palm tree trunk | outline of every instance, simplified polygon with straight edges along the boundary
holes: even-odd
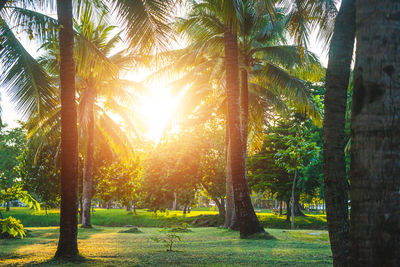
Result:
[[[348,195],[348,187],[345,162],[345,118],[347,98],[347,90],[349,81],[351,61],[353,53],[355,34],[355,11],[354,0],[343,0],[339,13],[336,18],[334,32],[330,46],[329,57],[329,62],[326,75],[326,83],[324,125],[324,186],[327,214],[327,219],[334,266],[346,266],[349,249]]]
[[[88,95],[87,108],[88,115],[87,136],[87,145],[86,158],[84,170],[83,180],[83,184],[82,211],[82,227],[87,228],[91,228],[91,216],[90,212],[91,208],[92,190],[93,186],[93,170],[94,148],[94,104],[96,96],[94,90],[89,89]]]
[[[241,82],[240,99],[241,121],[242,142],[244,154],[246,158],[247,153],[247,149],[248,129],[248,116],[249,118],[248,109],[248,74],[246,69],[242,69],[241,72]],[[244,59],[246,65],[247,65],[247,61],[248,60]]]
[[[396,0],[379,1],[367,0],[357,0],[356,5],[356,18],[357,60],[354,73],[355,79],[352,107],[351,132],[351,168],[350,172],[351,182],[350,266],[400,266],[400,157],[400,48],[399,44],[400,28],[400,2]]]
[[[55,257],[60,258],[71,259],[78,256],[77,230],[78,220],[77,216],[78,210],[78,144],[77,121],[77,116],[75,100],[75,66],[73,56],[73,47],[74,43],[73,28],[72,0],[57,0],[57,9],[58,19],[60,26],[59,36],[60,48],[60,76],[61,98],[61,197],[60,220],[60,233],[58,247]]]
[[[226,138],[225,142],[226,150],[226,202],[225,219],[224,228],[228,228],[232,230],[238,230],[237,220],[236,218],[234,200],[233,188],[232,179],[232,175],[230,159],[230,148],[229,141],[230,143],[229,134],[229,118],[227,115],[226,130]]]
[[[238,52],[237,36],[228,29],[224,31],[225,53],[226,83],[229,123],[229,134],[230,164],[232,173],[232,177],[234,196],[235,211],[237,218],[240,232],[240,236],[244,238],[257,233],[263,233],[264,231],[263,227],[261,226],[255,213],[251,201],[247,181],[245,175],[245,159],[243,151],[241,132],[239,95],[240,91],[239,84],[239,75]]]

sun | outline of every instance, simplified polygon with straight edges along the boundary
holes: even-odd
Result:
[[[161,85],[155,86],[147,86],[150,87],[149,93],[145,95],[141,98],[139,110],[142,121],[145,127],[144,133],[147,138],[152,140],[157,143],[160,139],[165,128],[172,117],[178,102],[178,97],[172,96],[169,89]]]

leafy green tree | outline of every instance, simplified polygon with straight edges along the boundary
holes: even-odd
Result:
[[[39,154],[36,154],[36,149],[32,144],[28,144],[28,146],[18,158],[19,165],[17,166],[16,170],[21,180],[22,187],[36,197],[43,207],[47,210],[48,207],[51,207],[59,204],[60,198],[60,173],[58,159],[57,155],[58,147],[54,145],[47,145],[43,146]]]
[[[141,169],[141,164],[139,158],[131,158],[128,162],[116,160],[110,165],[101,167],[96,176],[95,176],[97,196],[106,202],[113,201],[119,202],[129,210],[137,205],[139,200]]]
[[[0,189],[4,189],[11,188],[15,183],[19,174],[15,171],[15,167],[19,164],[17,159],[24,149],[26,142],[26,138],[25,133],[22,127],[15,128],[8,130],[3,125],[0,129]],[[7,212],[10,208],[10,203],[11,202],[7,201]]]
[[[143,191],[146,192],[145,201],[155,210],[160,209],[164,209],[170,206],[176,195],[177,200],[184,208],[184,212],[193,204],[196,191],[198,187],[200,177],[198,172],[199,168],[198,148],[196,143],[192,141],[193,135],[187,134],[180,134],[168,137],[167,141],[158,145],[153,152],[149,155],[145,166],[143,186]]]
[[[293,178],[291,194],[291,228],[294,229],[295,201],[295,190],[299,173],[302,169],[316,158],[318,154],[318,150],[315,143],[311,142],[307,142],[303,136],[297,131],[298,135],[289,135],[284,137],[283,142],[287,149],[279,149],[275,155],[276,159],[276,164],[281,167],[282,167],[287,171],[289,175],[293,175]]]
[[[319,147],[322,147],[322,137],[321,130],[308,120],[304,120],[304,116],[297,116],[288,120],[279,117],[275,117],[274,126],[270,126],[266,132],[263,147],[260,151],[248,159],[248,173],[249,183],[253,191],[260,193],[270,192],[279,200],[288,202],[287,219],[288,222],[291,215],[291,211],[289,207],[293,185],[293,181],[294,171],[297,171],[295,187],[297,191],[294,198],[294,216],[302,215],[298,203],[300,196],[300,192],[312,197],[316,196],[323,197],[322,165],[322,156]],[[293,161],[290,156],[296,156],[301,152],[305,152],[306,148],[313,148],[308,155],[302,155],[298,167],[290,166]],[[299,143],[298,149],[292,144]],[[302,136],[297,136],[301,130]]]

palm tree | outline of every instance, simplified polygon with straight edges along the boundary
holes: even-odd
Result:
[[[83,173],[82,220],[82,227],[91,227],[90,214],[92,191],[93,161],[95,140],[99,138],[105,139],[111,150],[122,157],[132,157],[132,146],[128,136],[124,132],[106,113],[118,114],[124,121],[130,130],[135,131],[132,121],[128,118],[126,105],[130,103],[133,97],[125,88],[138,88],[139,84],[118,78],[118,74],[121,70],[127,68],[134,60],[124,50],[112,55],[108,54],[120,43],[121,39],[119,34],[109,38],[110,32],[116,28],[105,23],[105,15],[100,16],[99,21],[96,21],[97,27],[94,26],[92,9],[86,9],[80,19],[80,25],[75,24],[75,47],[74,51],[76,66],[76,85],[78,96],[77,102],[80,133],[79,137],[80,151],[84,159]],[[31,135],[36,139],[41,138],[41,140],[31,140],[31,142],[38,142],[38,153],[45,142],[57,142],[59,130],[54,129],[59,127],[59,103],[56,104],[45,119],[34,118],[27,124]],[[57,82],[59,79],[59,73],[56,67],[59,63],[58,58],[58,46],[55,40],[50,40],[42,46],[45,50],[45,55],[40,57],[39,61]],[[103,100],[98,104],[98,96]]]
[[[121,40],[119,34],[110,39],[107,37],[114,28],[113,26],[107,26],[103,21],[103,17],[97,22],[98,26],[95,27],[91,13],[89,11],[84,13],[82,20],[82,25],[77,26],[77,31],[82,38],[77,39],[76,53],[77,67],[79,79],[78,90],[81,94],[80,103],[80,125],[86,140],[85,163],[83,175],[82,217],[82,227],[91,228],[90,216],[93,178],[94,136],[95,130],[95,104],[99,96],[106,97],[108,101],[116,95],[121,92],[118,79],[118,74],[120,70],[126,67],[127,63],[131,63],[129,57],[123,58],[124,54],[123,50],[110,58],[110,53]],[[88,41],[96,48],[97,56],[93,56],[88,51],[86,42]],[[115,99],[112,107],[116,108],[120,106]],[[85,40],[84,42],[78,40]]]
[[[77,145],[75,91],[75,81],[73,55],[73,12],[72,1],[65,1],[57,0],[57,7],[60,29],[60,72],[62,132],[61,137],[62,193],[60,227],[60,239],[56,257],[68,258],[78,256],[77,241],[77,187],[78,149]],[[13,96],[12,100],[17,101],[17,108],[27,114],[44,114],[42,110],[50,110],[54,105],[55,99],[50,98],[54,95],[55,86],[51,83],[51,79],[35,60],[29,54],[17,40],[4,18],[8,14],[4,11],[14,2],[2,2],[0,22],[1,44],[3,48],[0,53],[0,59],[5,70],[1,76],[1,83],[6,84]],[[130,48],[151,48],[158,40],[162,40],[164,45],[169,29],[166,24],[172,1],[161,1],[157,0],[145,1],[112,0],[121,20],[125,23],[124,30],[129,34]],[[38,32],[39,39],[46,39],[50,34],[57,35],[58,26],[50,23],[53,19],[30,10],[26,14],[25,9],[11,7],[19,20],[26,20],[16,25],[29,25],[27,32],[29,37],[35,37],[33,33]],[[78,7],[74,9],[80,11],[80,5],[90,3],[96,4],[102,1],[78,1]],[[35,6],[35,2],[23,2],[29,6]],[[53,1],[44,2],[52,6]]]
[[[400,78],[399,74],[400,64],[399,42],[400,30],[399,18],[400,10],[400,4],[398,0],[384,1],[368,1],[362,0],[356,2],[356,37],[357,41],[356,56],[356,63],[354,71],[354,90],[352,102],[351,121],[351,167],[350,171],[351,183],[350,257],[350,266],[400,266],[400,233],[399,229],[400,221],[400,196],[399,192],[400,184],[400,121],[399,117],[400,97]]]
[[[77,242],[78,222],[77,214],[78,210],[78,140],[76,102],[75,97],[75,67],[73,49],[74,45],[73,24],[73,15],[72,0],[57,0],[57,12],[60,29],[59,36],[60,58],[60,80],[61,102],[61,195],[60,218],[60,234],[58,246],[55,256],[57,258],[66,258],[68,259],[75,258],[79,255]]]
[[[300,80],[288,74],[287,71],[292,68],[303,64],[296,47],[278,43],[282,38],[285,23],[281,20],[274,23],[269,16],[256,16],[256,8],[251,1],[240,1],[238,15],[239,19],[238,24],[241,71],[241,126],[244,155],[246,151],[248,124],[248,97],[250,88],[250,96],[259,95],[270,97],[274,95],[278,98],[283,95],[297,106],[299,110],[306,111],[319,121],[321,116],[310,100],[308,89]],[[219,5],[219,1],[204,1],[200,3],[194,3],[187,19],[179,19],[179,30],[185,32],[189,38],[195,41],[189,48],[188,60],[193,64],[193,54],[198,53],[195,57],[204,56],[210,60],[199,60],[194,62],[199,65],[183,78],[188,82],[173,83],[174,87],[188,84],[207,68],[213,67],[214,77],[224,77],[223,68],[219,67],[225,63],[222,59],[224,40],[224,14],[222,9]],[[226,227],[231,226],[230,201],[231,189],[230,172],[227,168],[227,202]],[[177,66],[187,66],[185,55],[182,60],[178,60]],[[313,56],[309,53],[309,59],[314,60]],[[251,101],[257,106],[258,101]],[[196,84],[204,83],[196,80]],[[198,90],[198,85],[193,89]],[[230,139],[227,138],[227,145]]]
[[[325,109],[324,118],[324,191],[326,204],[327,220],[334,266],[348,266],[349,240],[348,201],[348,187],[345,162],[345,119],[347,99],[347,91],[354,45],[355,33],[355,5],[354,0],[343,0],[341,6],[340,10],[336,18],[334,32],[330,45],[329,54],[329,61],[326,76]]]
[[[234,197],[235,211],[237,218],[241,237],[247,237],[255,234],[264,232],[263,228],[260,224],[253,208],[250,197],[245,172],[245,157],[243,151],[242,138],[240,124],[240,109],[239,96],[240,92],[239,81],[239,66],[237,32],[236,26],[234,25],[232,16],[234,11],[233,2],[223,3],[227,4],[226,10],[228,14],[225,24],[226,28],[224,32],[225,54],[226,89],[228,109],[228,120],[229,141],[228,148],[230,152],[230,167],[232,178]]]

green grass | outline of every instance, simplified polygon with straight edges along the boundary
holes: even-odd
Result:
[[[167,213],[159,213],[155,214],[146,210],[137,210],[137,215],[130,213],[123,209],[96,209],[92,217],[92,222],[94,225],[109,226],[119,226],[132,225],[142,227],[162,227],[177,224],[184,222],[191,224],[195,220],[204,215],[217,215],[218,211],[194,210],[184,216],[181,211],[170,211]],[[39,211],[35,211],[25,208],[13,208],[8,212],[2,211],[4,217],[12,216],[20,220],[26,227],[38,227],[59,226],[59,210],[49,210],[47,216],[44,210]],[[322,230],[326,229],[326,215],[308,215],[305,217],[295,217],[295,225],[297,229],[318,229]],[[279,229],[290,229],[290,223],[286,222],[286,216],[275,215],[272,213],[256,213],[264,227]]]
[[[139,228],[143,233],[118,233],[127,228],[96,226],[92,229],[79,229],[79,246],[80,252],[85,258],[84,262],[66,264],[50,260],[55,253],[58,237],[58,227],[51,227],[29,228],[31,232],[31,237],[20,240],[0,240],[0,265],[10,266],[31,265],[94,266],[331,266],[332,264],[327,232],[315,230],[298,230],[266,229],[275,239],[271,240],[244,240],[238,238],[238,233],[223,229],[211,228],[193,228],[191,232],[182,234],[182,241],[177,244],[174,252],[167,252],[162,244],[148,241],[150,237],[159,235],[157,228]]]

